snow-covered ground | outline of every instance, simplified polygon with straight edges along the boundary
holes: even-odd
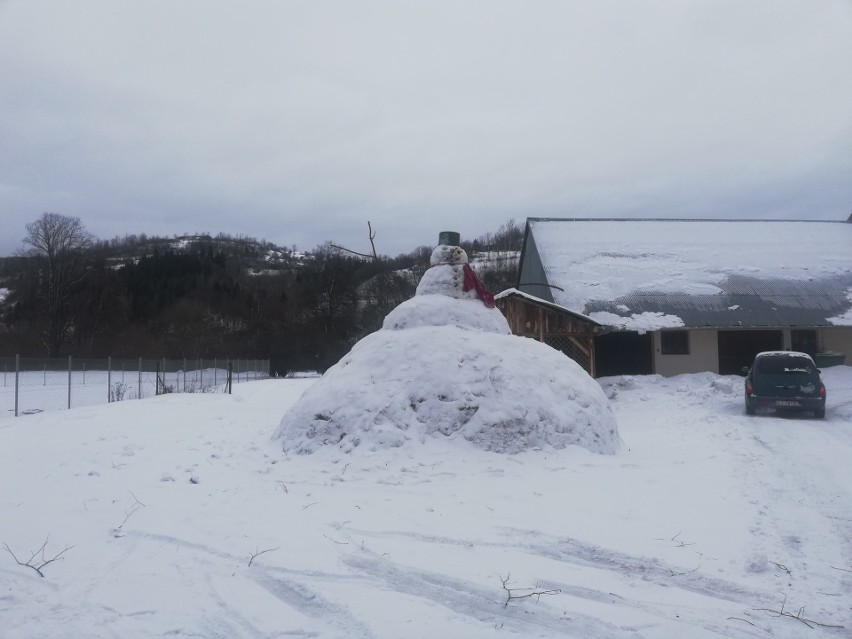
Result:
[[[740,378],[710,375],[601,379],[617,418],[622,445],[614,455],[594,454],[579,446],[499,454],[439,435],[393,448],[344,452],[331,446],[304,457],[286,453],[272,435],[287,410],[315,379],[270,380],[235,386],[233,395],[176,395],[0,420],[0,545],[0,604],[0,636],[9,639],[44,637],[409,637],[593,637],[597,638],[850,637],[852,621],[852,367],[825,369],[829,395],[826,419],[744,414]],[[41,567],[44,577],[14,561],[19,560]]]
[[[100,370],[75,370],[69,375],[68,371],[46,370],[41,371],[25,370],[16,375],[13,366],[0,371],[0,416],[14,416],[16,408],[19,415],[66,409],[80,407],[156,396],[158,373],[128,369]],[[158,375],[167,392],[224,392],[228,373],[226,368],[206,368],[167,371]],[[263,370],[238,370],[232,372],[232,385],[265,378],[268,374]],[[55,364],[60,360],[35,360]],[[247,367],[243,359],[243,369]]]

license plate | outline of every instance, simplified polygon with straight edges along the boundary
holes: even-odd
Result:
[[[797,407],[801,405],[798,401],[788,400],[777,400],[775,403],[776,406],[785,407]]]

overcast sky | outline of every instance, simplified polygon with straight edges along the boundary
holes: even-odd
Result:
[[[77,217],[100,239],[139,233],[167,235],[197,232],[244,234],[307,250],[328,240],[367,252],[367,220],[374,224],[378,252],[393,255],[436,242],[439,230],[456,230],[469,239],[494,230],[510,218],[610,216],[748,217],[846,219],[852,212],[852,0],[538,0],[534,1],[210,0],[0,0],[0,256],[20,249],[26,223],[49,211]]]

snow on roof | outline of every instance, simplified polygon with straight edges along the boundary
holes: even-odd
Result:
[[[852,324],[850,291],[852,287],[852,223],[822,221],[629,219],[529,219],[529,230],[549,283],[562,289],[551,288],[554,303],[590,316],[608,325],[631,330],[649,330],[676,326],[807,325]],[[798,310],[794,318],[789,315],[794,306]]]
[[[494,296],[494,301],[510,297],[520,297],[529,300],[530,302],[551,308],[570,314],[596,325],[601,325],[601,323],[590,317],[577,312],[560,305],[540,298],[515,288],[508,288]]]
[[[850,306],[842,313],[828,318],[828,323],[841,326],[852,326],[852,286],[846,292],[846,296]]]

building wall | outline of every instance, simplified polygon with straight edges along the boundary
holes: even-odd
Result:
[[[552,292],[549,286],[544,285],[547,281],[547,275],[542,264],[532,233],[527,233],[525,240],[523,259],[519,266],[519,280],[517,288],[525,293],[552,303],[554,301]]]
[[[689,330],[690,350],[689,355],[663,355],[661,351],[661,338],[659,330],[654,333],[654,372],[667,377],[685,373],[708,372],[718,373],[719,367],[718,343],[716,330]]]
[[[719,350],[718,335],[716,329],[690,329],[690,353],[686,355],[662,355],[661,350],[661,337],[659,331],[654,332],[654,372],[667,377],[682,374],[702,372],[719,372]],[[821,351],[839,352],[846,356],[845,365],[852,365],[852,327],[818,328],[819,343]],[[785,349],[791,349],[790,329],[782,329]]]
[[[819,332],[819,339],[822,351],[830,351],[843,353],[846,357],[845,364],[852,366],[852,327],[834,327],[830,328],[822,328]]]

